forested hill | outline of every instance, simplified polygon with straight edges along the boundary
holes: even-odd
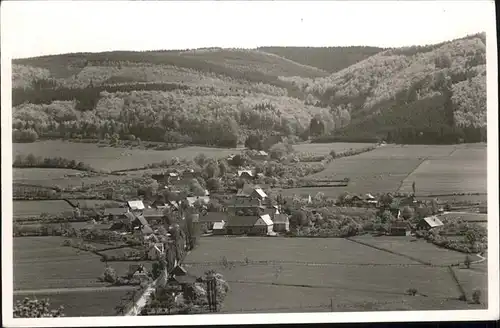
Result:
[[[486,124],[485,35],[481,34],[432,46],[382,50],[365,47],[310,49],[310,58],[321,52],[318,61],[295,61],[286,53],[272,54],[262,50],[227,49],[216,48],[191,50],[135,52],[127,51],[69,54],[13,60],[13,125],[16,141],[30,141],[40,138],[119,138],[229,146],[244,142],[249,134],[288,136],[354,140],[365,139],[389,139],[402,142],[435,143],[482,140]],[[329,50],[332,54],[331,61],[326,58]],[[303,54],[309,48],[301,48]]]
[[[328,134],[347,139],[381,138],[404,143],[446,143],[464,141],[472,142],[486,140],[486,39],[485,32],[463,38],[434,45],[404,48],[388,49],[357,63],[323,78],[309,79],[286,78],[301,87],[308,96],[307,103],[329,108],[332,113],[344,113],[345,119],[350,123],[339,126]]]
[[[302,64],[316,67],[332,73],[336,72],[347,67],[363,60],[384,50],[383,48],[374,47],[352,46],[350,47],[259,47],[258,50],[280,56]]]

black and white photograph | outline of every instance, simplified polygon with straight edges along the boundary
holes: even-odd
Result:
[[[498,247],[498,121],[497,44],[494,1],[6,1],[1,5],[2,79],[2,313],[6,327],[116,326],[284,323],[473,320],[499,320]]]

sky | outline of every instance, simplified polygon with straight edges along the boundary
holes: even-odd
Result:
[[[253,48],[260,46],[362,46],[396,47],[437,43],[488,30],[488,26],[494,19],[494,1],[480,0],[440,1],[229,1],[4,1],[1,8],[2,38],[2,51],[6,51],[12,59],[73,52],[94,52],[116,50],[131,50],[188,49],[204,47]]]

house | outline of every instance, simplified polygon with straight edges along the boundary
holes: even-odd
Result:
[[[392,236],[410,236],[411,232],[411,228],[408,222],[402,221],[394,221],[390,226],[389,230],[389,234]]]
[[[266,152],[262,150],[259,151],[251,157],[254,159],[260,160],[264,160],[268,158],[269,154]]]
[[[196,202],[199,201],[203,204],[206,205],[208,205],[210,201],[210,197],[208,196],[193,196],[191,197],[186,197],[186,199],[190,207],[193,207]]]
[[[130,209],[131,210],[135,211],[139,210],[141,211],[145,209],[145,207],[142,201],[140,200],[136,200],[132,201],[128,201],[127,204]]]
[[[273,228],[275,232],[288,232],[289,230],[289,218],[287,214],[277,214],[274,216],[273,223]]]
[[[371,206],[376,207],[378,205],[378,201],[377,200],[374,196],[369,193],[365,195],[365,200],[366,204],[370,205]]]
[[[151,205],[152,208],[160,209],[164,209],[167,205],[166,204],[163,200],[158,199],[154,201]]]
[[[222,222],[216,222],[213,224],[213,228],[212,228],[214,236],[215,235],[224,235],[226,232],[225,225],[225,221],[220,221]]]
[[[146,268],[141,264],[130,264],[127,276],[129,279],[136,278],[140,279],[141,280],[147,280],[149,279]]]
[[[164,215],[162,209],[148,208],[142,212],[142,216],[145,218],[148,223],[153,224],[157,224],[162,222],[162,219]]]
[[[274,217],[278,214],[280,213],[278,207],[276,206],[271,206],[273,207],[268,207],[262,210],[261,213],[262,215],[266,214],[270,216],[273,221],[274,219]]]
[[[364,203],[364,201],[357,195],[346,195],[343,200],[343,203],[350,206],[359,207],[363,205]]]
[[[121,208],[105,208],[104,210],[104,214],[102,214],[110,220],[114,220],[125,217],[125,214],[129,212],[128,208],[124,208],[119,207]]]
[[[443,226],[443,222],[436,216],[432,216],[428,217],[421,219],[417,225],[417,229],[422,230],[428,230]]]
[[[253,233],[260,235],[268,235],[268,234],[273,232],[273,222],[271,219],[270,215],[266,214],[259,216],[257,220],[255,221],[252,232]]]
[[[238,177],[244,179],[250,180],[254,179],[254,172],[251,170],[238,170]]]
[[[258,218],[257,216],[232,216],[226,224],[225,226],[227,234],[232,235],[239,235],[251,233],[254,226]]]
[[[199,215],[199,223],[202,224],[206,224],[208,229],[212,229],[215,224],[216,223],[226,221],[228,220],[228,214],[225,212],[204,212],[203,215]]]
[[[163,254],[165,253],[164,244],[159,242],[154,242],[156,243],[151,243],[150,247],[148,251],[148,259],[154,260],[158,260],[162,258]]]
[[[396,219],[399,219],[401,214],[400,207],[401,207],[400,202],[398,199],[394,199],[392,203],[389,205],[388,209],[393,217]]]
[[[268,197],[266,193],[260,188],[255,188],[250,195],[250,197],[258,199],[261,201],[263,201],[267,200]]]

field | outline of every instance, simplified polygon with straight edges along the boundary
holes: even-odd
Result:
[[[407,257],[393,254],[362,245],[343,239],[274,238],[238,238],[213,237],[202,239],[199,248],[193,251],[186,260],[185,265],[190,273],[199,275],[209,269],[214,269],[223,274],[231,288],[222,311],[231,313],[260,311],[267,312],[277,312],[328,311],[332,309],[336,311],[371,310],[416,310],[469,308],[468,304],[457,301],[460,291],[446,266],[437,267],[423,265]],[[410,243],[412,248],[417,250],[411,254],[421,260],[430,259],[441,265],[453,260],[455,256],[439,250],[431,244]],[[420,296],[413,297],[405,295],[407,288],[416,288]],[[230,264],[225,266],[220,259],[225,256]],[[428,247],[438,251],[433,255]],[[246,256],[249,261],[248,265],[243,261]]]
[[[181,158],[192,159],[200,153],[204,153],[207,157],[225,157],[230,154],[239,152],[239,149],[223,149],[194,146],[172,150],[159,151],[155,150],[131,149],[107,147],[100,147],[96,144],[78,143],[51,140],[32,143],[13,144],[13,159],[17,154],[26,155],[31,153],[36,156],[47,157],[61,157],[77,161],[81,161],[91,166],[96,169],[108,171],[132,169],[142,167],[148,164],[155,163],[171,159],[175,157]]]
[[[410,192],[412,182],[415,181],[417,186],[417,195],[422,194],[445,194],[460,193],[464,192],[469,193],[487,193],[487,163],[486,158],[487,150],[484,144],[477,145],[461,146],[457,146],[455,150],[447,155],[439,156],[425,160],[422,164],[405,179],[399,190],[402,192]]]
[[[412,242],[410,237],[388,236],[374,237],[365,235],[352,237],[353,240],[365,243],[369,245],[414,258],[415,258],[434,265],[450,265],[459,263],[463,263],[466,255],[459,252],[437,247],[432,244],[420,239]],[[472,261],[480,259],[473,256],[471,256]]]
[[[486,144],[465,145],[388,145],[357,155],[333,160],[324,171],[309,176],[307,178],[327,180],[339,180],[349,177],[350,181],[348,187],[332,187],[298,188],[286,189],[282,191],[283,195],[314,195],[319,192],[323,192],[325,196],[335,198],[346,192],[362,194],[369,193],[373,194],[398,191],[405,192],[412,192],[411,185],[415,180],[417,196],[438,195],[457,193],[486,193]],[[319,144],[325,153],[332,146]],[[485,200],[485,195],[476,196],[481,202]],[[305,150],[307,145],[300,145]]]
[[[44,200],[42,201],[13,201],[13,211],[14,217],[23,217],[38,216],[43,213],[52,214],[54,215],[63,213],[64,212],[72,212],[73,208],[66,202],[61,200]]]
[[[316,155],[327,155],[333,150],[338,153],[351,149],[361,149],[367,147],[373,146],[373,144],[367,143],[348,143],[338,142],[336,143],[302,143],[293,145],[294,150],[300,153],[310,153]]]
[[[48,298],[50,303],[50,307],[53,308],[59,307],[60,305],[64,305],[64,314],[68,317],[91,316],[110,316],[115,315],[115,308],[128,291],[121,289],[115,289],[91,292],[84,291],[73,291],[53,293],[38,293],[30,295],[28,294],[14,294],[14,305],[17,300],[21,300],[25,297],[30,297],[31,299],[34,295],[37,299],[44,299]]]
[[[23,237],[13,239],[14,263],[14,290],[19,290],[94,287],[105,287],[107,283],[99,282],[97,278],[103,273],[105,267],[104,263],[100,261],[100,257],[89,252],[82,251],[69,247],[60,246],[65,238],[61,237]],[[131,262],[114,262],[109,264],[116,270],[118,275],[125,275]]]
[[[487,214],[474,213],[462,212],[447,212],[449,213],[445,213],[440,216],[441,220],[445,219],[446,220],[453,220],[458,221],[460,220],[468,222],[487,222],[488,218]]]
[[[18,183],[44,186],[48,187],[59,186],[60,188],[77,187],[81,186],[83,184],[93,184],[105,180],[114,180],[123,179],[123,177],[115,175],[103,175],[88,177],[83,177],[78,176],[86,172],[69,169],[47,168],[13,168],[13,182]]]

